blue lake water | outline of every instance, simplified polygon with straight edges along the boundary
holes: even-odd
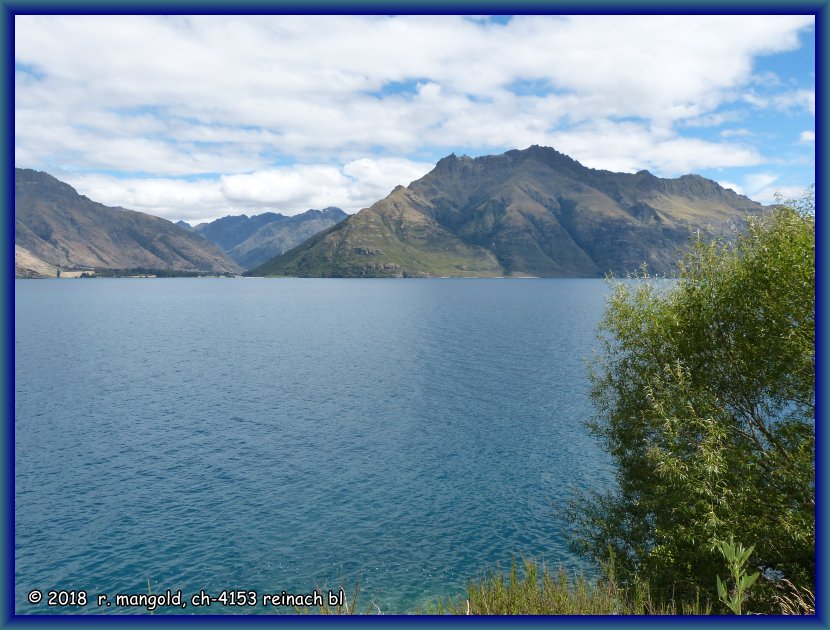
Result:
[[[593,413],[587,395],[587,367],[608,289],[602,280],[66,279],[15,282],[15,604],[17,613],[147,613],[145,608],[96,607],[96,594],[141,593],[181,589],[186,599],[202,590],[214,595],[225,589],[304,593],[360,578],[362,609],[373,599],[384,613],[404,612],[436,597],[463,593],[468,579],[522,554],[580,568],[563,537],[563,505],[574,489],[605,488],[613,479],[608,461],[581,423]],[[54,608],[26,601],[31,590],[82,589],[94,600],[82,608]],[[273,609],[213,606],[208,608],[160,609],[158,613],[274,613]]]

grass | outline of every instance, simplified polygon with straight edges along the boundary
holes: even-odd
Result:
[[[652,598],[648,585],[638,581],[630,585],[619,584],[614,574],[613,565],[603,567],[602,575],[594,581],[588,579],[582,574],[570,574],[560,565],[554,570],[547,564],[525,559],[519,563],[514,559],[508,572],[493,570],[468,583],[466,594],[425,604],[414,611],[414,615],[491,615],[495,616],[548,615],[552,616],[683,615],[708,615],[727,612],[719,606],[715,611],[710,601],[657,601]],[[317,607],[294,607],[294,614],[347,615],[384,615],[383,611],[375,601],[362,600],[359,578],[351,588],[341,575],[339,590],[343,591],[342,603]],[[783,578],[775,585],[779,592],[774,598],[781,615],[815,615],[815,596],[810,590],[797,587]],[[324,602],[328,601],[328,588],[318,588]]]
[[[606,576],[592,582],[582,574],[570,575],[561,565],[554,571],[549,565],[523,559],[520,566],[514,559],[509,572],[491,571],[468,584],[466,595],[429,603],[415,610],[415,615],[686,615],[706,615],[712,613],[711,606],[698,601],[679,604],[675,602],[657,603],[651,599],[647,585],[636,584],[629,588],[618,584],[611,569],[605,571]],[[364,614],[385,614],[373,600],[367,604],[360,601],[361,591],[359,581],[350,589],[341,582],[340,588],[349,593],[342,605],[294,609],[297,614],[345,615]]]
[[[468,584],[467,596],[436,603],[419,612],[423,614],[478,615],[640,615],[711,614],[711,607],[698,601],[680,604],[674,603],[655,603],[650,596],[648,586],[639,583],[627,588],[617,583],[612,571],[605,571],[608,575],[592,583],[583,575],[571,575],[561,566],[554,570],[548,565],[529,560],[523,560],[520,567],[514,559],[508,574],[494,570]]]
[[[773,597],[781,609],[783,615],[816,615],[816,607],[815,596],[813,592],[806,588],[799,588],[785,578],[780,580],[780,593]]]

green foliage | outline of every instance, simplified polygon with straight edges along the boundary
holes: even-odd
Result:
[[[749,575],[746,570],[746,564],[754,548],[745,549],[740,543],[734,543],[734,537],[730,535],[729,541],[720,541],[718,546],[722,554],[727,561],[734,585],[732,592],[727,592],[727,588],[718,575],[716,579],[717,588],[719,599],[736,615],[742,615],[742,604],[745,598],[745,593],[756,581],[760,574],[759,571]]]
[[[592,374],[592,395],[598,413],[589,426],[618,465],[616,491],[583,499],[573,510],[577,546],[601,562],[615,553],[619,575],[624,582],[638,578],[649,582],[659,597],[687,597],[699,590],[711,600],[720,561],[717,543],[733,532],[756,543],[754,560],[758,566],[775,570],[802,587],[814,587],[815,509],[815,236],[814,203],[811,191],[797,204],[781,205],[762,217],[749,219],[748,229],[730,241],[697,239],[674,280],[643,278],[618,283],[601,326],[601,352]],[[771,609],[771,584],[758,583],[756,609]]]
[[[711,610],[696,600],[677,606],[674,602],[656,605],[651,599],[648,586],[640,582],[627,589],[621,587],[615,579],[613,571],[606,567],[605,576],[592,583],[582,575],[570,576],[561,566],[555,572],[546,564],[540,565],[532,560],[524,560],[520,570],[514,559],[508,573],[493,571],[469,583],[466,596],[428,606],[424,614],[478,615],[583,615],[708,614]]]

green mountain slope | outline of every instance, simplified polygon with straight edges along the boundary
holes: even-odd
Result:
[[[493,255],[484,249],[464,243],[428,215],[432,204],[406,188],[399,186],[386,198],[335,226],[317,235],[281,256],[251,271],[251,275],[290,275],[312,277],[377,277],[482,276],[502,276],[501,268]]]

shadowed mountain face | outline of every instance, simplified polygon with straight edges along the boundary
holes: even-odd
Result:
[[[243,269],[214,244],[194,233],[161,218],[139,212],[105,206],[80,195],[70,186],[45,173],[24,169],[15,169],[15,243],[48,264],[65,268],[148,269],[239,273]]]
[[[349,215],[338,208],[330,207],[323,210],[311,210],[295,216],[287,216],[270,212],[250,217],[245,215],[229,216],[196,226],[193,230],[215,243],[232,258],[245,268],[255,267],[296,246],[315,234],[338,223]]]
[[[743,221],[747,213],[762,212],[763,206],[696,174],[673,179],[659,179],[646,171],[628,174],[590,169],[551,148],[534,146],[500,155],[475,158],[451,156],[441,159],[431,173],[405,187],[398,186],[388,197],[298,247],[250,272],[254,275],[331,276],[501,276],[592,277],[611,272],[619,276],[636,270],[645,262],[653,273],[669,273],[678,259],[678,248],[688,243],[694,229],[710,227],[718,234]]]

